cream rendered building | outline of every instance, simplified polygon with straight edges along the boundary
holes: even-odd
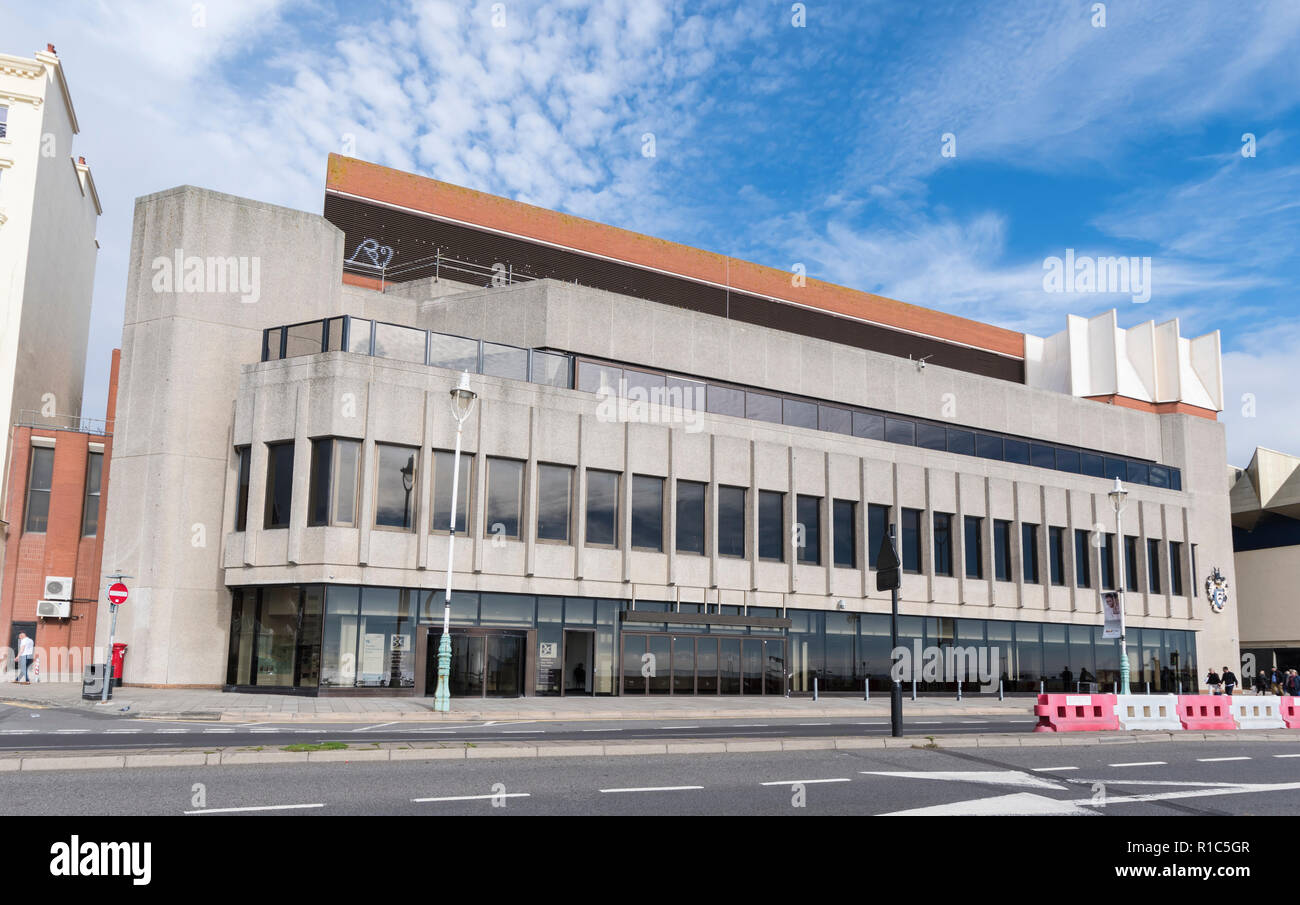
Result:
[[[1230,468],[1230,486],[1237,586],[1231,590],[1229,605],[1239,622],[1242,652],[1253,654],[1258,668],[1280,667],[1300,669],[1300,458],[1265,448],[1257,448],[1246,468]]]

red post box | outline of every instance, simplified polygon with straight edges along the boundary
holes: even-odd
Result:
[[[115,642],[112,646],[112,679],[115,687],[121,687],[123,674],[124,660],[128,644],[120,642]]]

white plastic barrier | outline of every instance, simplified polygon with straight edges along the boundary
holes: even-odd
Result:
[[[1120,726],[1126,730],[1182,730],[1182,725],[1178,716],[1177,695],[1117,695],[1115,710]]]
[[[1278,729],[1287,728],[1280,711],[1281,698],[1271,696],[1234,696],[1230,709],[1238,729]]]

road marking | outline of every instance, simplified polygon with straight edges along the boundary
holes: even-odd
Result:
[[[851,778],[830,778],[826,779],[806,779],[787,781],[764,782],[759,785],[766,786],[790,786],[798,784],[803,785],[825,783],[850,782]]]
[[[325,807],[323,803],[239,807],[223,808],[213,808],[185,811],[184,814],[191,815],[219,813],[249,812],[314,808]]]
[[[354,732],[361,732],[393,725],[399,721],[391,721],[389,722],[369,726],[365,726],[350,731]]]
[[[599,728],[597,729],[584,729],[580,731],[587,732],[608,732],[623,731],[618,728]]]
[[[483,800],[502,798],[511,798],[530,797],[530,793],[502,793],[498,794],[436,797],[411,799],[412,802],[441,802]]]
[[[662,730],[696,729],[701,728],[697,725],[687,725],[683,726],[666,726],[656,727],[657,729]]]
[[[1246,756],[1234,756],[1232,757],[1204,758],[1197,758],[1198,762],[1217,762],[1238,761],[1249,760],[1253,758]]]
[[[989,721],[983,720],[964,720],[962,721],[958,721],[962,724],[984,724]]]
[[[1291,758],[1300,757],[1300,753],[1293,753],[1291,754],[1274,754],[1273,756],[1277,758]]]
[[[954,802],[948,804],[891,812],[879,816],[942,816],[1065,815],[1097,815],[1079,802],[1057,800],[1033,793],[1022,792],[988,798]]]
[[[1061,767],[1033,768],[1033,772],[1051,772],[1070,771],[1074,771],[1079,768],[1075,766],[1065,766]]]
[[[143,730],[137,729],[111,729],[106,731],[107,734],[138,734]]]
[[[57,729],[56,732],[59,733],[69,734],[72,733],[87,733],[91,731],[87,729]]]
[[[544,734],[545,730],[502,730],[500,734]]]
[[[731,728],[747,728],[766,727],[770,724],[732,724]]]
[[[1116,763],[1108,764],[1108,766],[1113,768],[1130,767],[1137,767],[1163,765],[1167,765],[1167,762],[1159,761],[1154,761],[1150,762],[1136,762]]]
[[[823,726],[832,725],[832,723],[826,722],[811,722],[807,723],[799,723],[795,725],[802,726]]]
[[[205,733],[233,733],[234,729],[214,729],[210,728],[202,730]],[[164,732],[173,731],[185,732],[189,730],[160,730]]]
[[[32,729],[30,730],[0,730],[0,734],[31,734],[36,732],[37,730]]]
[[[934,725],[939,724],[943,721],[913,721],[913,725]]]
[[[614,788],[604,789],[598,791],[605,794],[616,793],[664,792],[671,791],[702,790],[703,786],[694,785],[690,786],[648,787]]]
[[[191,730],[183,729],[161,729],[156,731],[157,734],[178,734],[187,733]],[[204,730],[210,732],[213,730]]]
[[[864,775],[875,775],[900,778],[937,780],[998,785],[1020,786],[1036,788],[1063,789],[1062,785],[1050,779],[1037,777],[1027,773],[1012,771],[924,771],[911,772],[899,771],[858,771]]]

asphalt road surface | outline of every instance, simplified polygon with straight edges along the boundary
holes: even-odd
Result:
[[[800,814],[952,816],[956,815],[1201,816],[1293,815],[1300,812],[1300,743],[1207,741],[1008,749],[910,749],[584,758],[558,758],[139,769],[105,770],[0,773],[0,796],[9,812],[39,815],[129,814],[206,816],[237,815],[763,815]]]
[[[462,742],[654,740],[889,735],[889,718],[800,719],[796,718],[553,721],[524,721],[445,723],[388,722],[354,723],[292,721],[284,723],[231,723],[151,720],[52,708],[40,709],[0,704],[0,751],[76,749],[122,749],[172,747],[274,745],[336,741],[347,743],[434,741]],[[1037,720],[1029,716],[941,717],[905,719],[905,733],[912,736],[1030,731]]]

